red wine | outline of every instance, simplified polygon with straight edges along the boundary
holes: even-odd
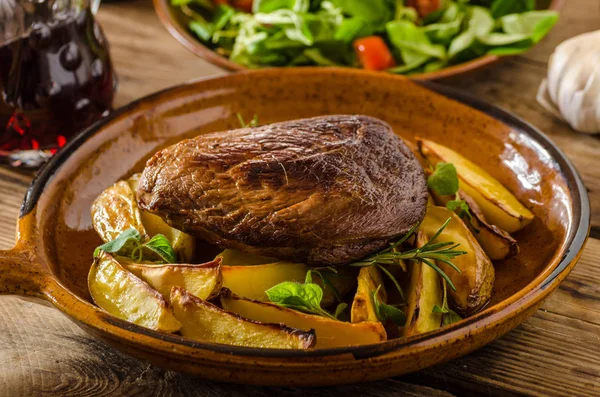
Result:
[[[69,138],[101,117],[111,109],[115,84],[115,79],[105,37],[90,11],[73,11],[50,23],[34,23],[28,35],[0,46],[0,87],[2,94],[0,105],[0,156],[24,150],[49,150],[53,152],[64,145]]]

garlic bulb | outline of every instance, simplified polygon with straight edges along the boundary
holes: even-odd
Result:
[[[558,46],[550,58],[547,79],[542,82],[537,97],[539,103],[554,114],[568,122],[575,130],[586,133],[600,133],[600,31],[586,33],[567,40]]]

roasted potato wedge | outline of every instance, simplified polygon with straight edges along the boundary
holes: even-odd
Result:
[[[216,258],[221,258],[221,262],[223,266],[247,266],[260,265],[278,262],[278,259],[253,254],[249,254],[235,249],[226,249],[220,253]]]
[[[121,261],[120,263],[129,271],[147,283],[163,295],[165,299],[169,300],[172,287],[177,286],[185,289],[194,295],[201,299],[207,300],[217,295],[220,290],[222,283],[221,267],[219,261],[214,261],[203,264],[167,264],[163,265],[145,264],[134,263],[130,261]]]
[[[354,298],[351,310],[351,323],[358,323],[367,321],[376,322],[380,322],[374,305],[373,294],[380,286],[377,297],[380,302],[387,303],[387,297],[381,272],[376,266],[369,266],[361,268],[358,277],[358,282],[357,291]]]
[[[490,259],[495,260],[502,260],[519,254],[519,247],[516,240],[507,233],[494,225],[490,225],[486,220],[478,205],[472,198],[462,191],[459,191],[459,198],[465,201],[469,207],[471,215],[471,220],[463,219],[463,221],[472,233]],[[441,205],[445,206],[449,201],[454,199],[454,197],[437,195],[433,193],[436,202]]]
[[[128,183],[124,181],[119,181],[101,193],[94,201],[91,206],[92,224],[94,228],[104,242],[108,242],[114,240],[120,233],[131,228],[135,228],[143,236],[148,235],[142,221],[141,212],[138,206],[135,194],[131,189]]]
[[[108,242],[116,238],[119,234],[128,229],[133,228],[137,229],[143,237],[151,237],[162,233],[170,242],[180,263],[189,263],[193,260],[195,248],[195,238],[169,226],[158,216],[139,209],[135,192],[140,174],[136,174],[127,181],[120,181],[107,189],[93,202],[91,210],[93,226],[104,242]],[[151,259],[156,260],[160,259],[151,255]]]
[[[151,237],[160,234],[164,235],[170,242],[178,258],[178,263],[191,263],[194,257],[196,245],[195,237],[191,236],[170,226],[158,216],[146,211],[141,210],[141,219],[147,233]],[[127,180],[127,181],[133,192],[137,192],[137,188],[139,183],[140,174],[136,174]]]
[[[513,233],[523,228],[533,219],[534,215],[518,201],[516,197],[511,193],[499,182],[480,167],[456,152],[446,147],[425,139],[417,139],[419,150],[432,165],[442,162],[451,163],[455,166],[459,177],[459,187],[477,203],[487,220],[492,224],[509,233]]]
[[[388,339],[383,325],[378,322],[364,322],[355,324],[338,321],[315,315],[306,314],[274,304],[247,299],[238,296],[224,288],[221,293],[221,304],[224,309],[257,321],[270,321],[285,324],[291,327],[306,329],[311,328],[315,330],[317,339],[315,348],[324,348],[350,346],[377,343]]]
[[[110,254],[102,253],[93,261],[88,277],[88,288],[95,303],[101,308],[113,315],[136,324],[152,329],[169,333],[178,331],[181,327],[168,304],[161,294],[152,288],[146,283],[125,269]]]
[[[197,340],[241,346],[264,348],[291,349],[307,349],[315,345],[315,334],[314,330],[306,331],[290,328],[281,324],[263,323],[246,319],[218,307],[193,295],[184,289],[175,286],[171,293],[171,300],[175,315],[182,324],[181,333],[184,337]]]
[[[438,262],[438,266],[447,274],[454,284],[457,290],[448,289],[448,293],[454,305],[454,311],[463,316],[472,314],[484,306],[490,300],[495,277],[495,273],[493,265],[473,235],[457,215],[453,212],[444,207],[428,207],[425,217],[419,228],[428,236],[433,236],[449,217],[451,220],[435,242],[453,242],[461,245],[456,249],[468,252],[453,259],[453,263],[461,270],[460,274],[444,263]]]
[[[287,281],[304,282],[307,273],[310,268],[304,264],[281,261],[270,263],[259,263],[267,258],[228,249],[217,256],[222,262],[223,286],[231,290],[237,295],[250,299],[268,301],[265,291],[278,284]],[[349,292],[355,285],[352,269],[339,269],[340,277],[333,276],[329,277],[330,282],[342,296]],[[325,308],[335,303],[335,296],[329,287],[324,286],[320,278],[314,275],[314,282],[322,287],[324,292],[322,304]],[[248,264],[244,264],[244,257],[248,259]],[[237,265],[227,265],[233,263]]]
[[[410,280],[407,298],[407,322],[403,330],[404,337],[429,332],[441,327],[442,314],[433,312],[433,308],[437,305],[442,307],[443,295],[441,284],[441,279],[437,272],[427,265],[420,262],[414,262],[410,267]],[[421,247],[426,244],[428,238],[424,232],[418,231],[416,241],[417,247]]]

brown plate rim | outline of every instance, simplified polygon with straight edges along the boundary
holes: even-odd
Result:
[[[460,322],[442,329],[404,339],[397,339],[370,345],[308,350],[269,349],[235,346],[190,340],[179,336],[166,334],[151,330],[104,313],[103,321],[127,331],[147,336],[166,342],[177,344],[192,348],[233,355],[273,358],[306,358],[350,354],[357,360],[371,358],[391,353],[403,348],[420,343],[428,339],[450,339],[449,334],[454,333],[461,337],[460,330],[478,323],[496,323],[515,315],[522,307],[530,307],[541,300],[549,293],[548,288],[566,276],[581,253],[589,234],[591,223],[591,214],[589,198],[582,179],[572,163],[566,156],[546,135],[530,124],[513,114],[459,90],[431,82],[418,83],[433,91],[483,112],[520,131],[537,143],[551,155],[555,166],[565,179],[573,200],[573,221],[569,226],[568,233],[561,248],[565,252],[551,273],[543,280],[534,280],[527,286],[535,286],[518,298],[514,298],[519,292],[502,302],[513,300],[497,311],[492,311],[495,305]],[[79,134],[54,156],[39,172],[29,187],[21,207],[20,218],[24,217],[34,210],[41,195],[66,160],[84,143],[105,126],[146,101],[155,100],[165,94],[210,80],[222,80],[236,77],[242,74],[257,74],[276,75],[281,74],[300,75],[304,73],[332,73],[332,68],[298,68],[296,69],[263,69],[255,71],[246,71],[238,74],[202,79],[168,88],[137,100],[117,110]],[[352,73],[393,80],[406,78],[389,74],[384,78],[380,73],[339,68],[334,73]]]

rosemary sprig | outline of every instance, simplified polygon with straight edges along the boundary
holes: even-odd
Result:
[[[410,238],[418,228],[420,224],[414,225],[406,235],[383,250],[368,257],[360,261],[350,264],[350,266],[361,267],[376,265],[396,265],[399,260],[405,260],[424,263],[436,271],[448,284],[456,292],[456,288],[446,273],[434,263],[438,261],[446,264],[459,273],[462,271],[451,261],[456,257],[468,253],[457,249],[460,245],[453,242],[442,242],[436,243],[435,241],[443,231],[451,220],[449,217],[434,235],[424,246],[405,251],[395,250],[399,246]]]

